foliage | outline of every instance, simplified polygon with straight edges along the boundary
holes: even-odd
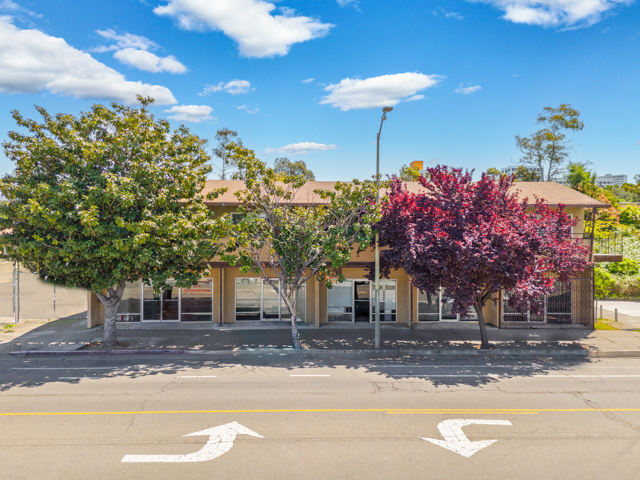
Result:
[[[640,207],[632,206],[628,206],[620,211],[620,223],[624,225],[628,225],[638,229],[640,229]]]
[[[233,161],[229,156],[227,146],[232,142],[239,145],[242,145],[242,141],[239,137],[237,132],[226,128],[224,128],[217,131],[215,138],[218,142],[218,144],[211,152],[220,160],[220,164],[213,166],[219,179],[224,180],[231,179],[237,168]]]
[[[518,167],[514,175],[515,177],[515,181],[524,182],[531,182],[540,181],[540,177],[538,175],[535,171],[530,170],[523,166],[518,166]]]
[[[98,104],[77,117],[65,114],[50,115],[44,108],[36,107],[43,118],[42,123],[27,119],[14,110],[13,119],[30,134],[9,132],[10,141],[4,143],[5,154],[16,163],[16,170],[0,180],[0,189],[9,201],[0,203],[0,245],[6,257],[19,262],[46,282],[67,287],[81,287],[95,293],[105,307],[105,345],[112,346],[116,343],[115,316],[126,282],[141,279],[158,290],[168,285],[167,280],[173,276],[177,287],[194,285],[207,269],[201,262],[214,256],[218,249],[216,241],[221,235],[221,222],[214,219],[201,194],[209,172],[208,157],[203,148],[205,142],[193,135],[183,126],[172,132],[167,120],[156,121],[146,108],[154,100],[138,97],[143,107],[138,109],[113,103],[110,108]],[[213,191],[209,199],[221,193]]]
[[[612,298],[611,290],[614,283],[614,279],[612,275],[604,268],[596,267],[594,270],[595,294],[597,298]]]
[[[368,247],[373,237],[372,225],[379,220],[378,210],[375,204],[377,190],[375,182],[355,180],[351,183],[336,183],[333,190],[315,190],[315,202],[306,195],[298,195],[306,182],[304,177],[291,174],[280,175],[256,158],[253,151],[232,143],[228,149],[239,169],[237,177],[245,182],[246,188],[236,193],[240,204],[239,211],[246,213],[241,221],[234,225],[234,231],[230,238],[230,245],[236,250],[223,255],[222,259],[240,267],[243,273],[250,271],[262,276],[280,296],[291,314],[291,323],[294,346],[300,348],[296,322],[297,314],[297,292],[307,280],[315,276],[329,288],[335,280],[344,281],[340,269],[350,260],[353,250]]]
[[[595,326],[594,325],[595,330],[618,330],[617,328],[612,326],[607,320],[607,319],[598,318],[596,321]]]
[[[494,178],[500,177],[502,174],[502,172],[498,169],[494,167],[490,167],[492,168],[487,169],[485,173],[489,176],[493,177]]]
[[[3,333],[12,333],[16,325],[17,324],[10,323],[8,324],[3,324],[2,327]]]
[[[517,148],[524,154],[520,161],[525,165],[529,165],[541,168],[543,173],[542,180],[550,182],[564,171],[564,166],[569,158],[569,141],[563,131],[568,130],[578,131],[583,129],[584,125],[579,119],[580,113],[568,104],[561,104],[558,108],[544,107],[543,113],[539,114],[537,120],[538,124],[545,125],[542,129],[534,133],[529,137],[515,136]]]
[[[315,181],[315,176],[312,171],[308,169],[305,162],[301,160],[294,162],[290,161],[287,157],[282,158],[276,158],[274,165],[274,170],[278,175],[278,179],[281,180],[288,176],[299,176],[303,178],[307,181]]]
[[[586,259],[588,248],[571,238],[570,229],[575,223],[561,208],[554,210],[541,200],[536,200],[534,212],[528,212],[529,202],[508,191],[513,184],[512,178],[502,176],[496,180],[483,173],[480,182],[474,183],[470,172],[440,166],[429,169],[430,181],[420,180],[425,191],[418,193],[408,192],[398,178],[393,179],[388,197],[383,204],[381,221],[378,225],[381,246],[386,247],[381,254],[381,273],[387,277],[392,269],[404,268],[413,285],[425,292],[434,293],[442,286],[445,296],[453,300],[451,313],[465,313],[472,305],[478,315],[484,349],[488,347],[482,307],[502,289],[511,291],[509,303],[516,308],[535,310],[541,308],[536,299],[553,291],[554,275],[559,282],[567,281],[589,265]]]
[[[611,262],[606,265],[607,270],[612,273],[620,275],[637,275],[640,270],[640,262],[630,258],[626,258],[619,262]]]
[[[404,181],[410,182],[415,182],[419,181],[421,175],[418,168],[405,165],[403,165],[400,170],[399,175],[400,179]]]

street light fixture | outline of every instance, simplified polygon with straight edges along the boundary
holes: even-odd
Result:
[[[379,244],[379,233],[376,229],[375,238],[375,279],[374,294],[375,316],[375,349],[381,349],[380,326],[380,312],[379,291],[380,269]],[[379,183],[380,169],[379,155],[380,137],[383,123],[387,118],[387,114],[393,110],[393,106],[383,107],[382,112],[383,112],[379,131],[377,135],[377,147],[376,170],[376,206],[379,207],[380,203],[379,193],[380,187]]]

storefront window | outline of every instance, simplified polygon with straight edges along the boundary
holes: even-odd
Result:
[[[141,318],[141,282],[139,279],[138,281],[126,283],[122,298],[117,310],[116,321],[119,322],[140,322]]]
[[[392,279],[381,279],[379,285],[380,289],[379,291],[380,299],[379,297],[380,309],[380,321],[395,322],[396,320],[397,297],[396,292],[396,280]],[[371,310],[373,315],[375,315],[375,302],[372,300]]]
[[[350,280],[345,280],[344,282],[335,284],[331,288],[327,290],[328,314],[328,322],[353,322],[353,282]]]
[[[209,322],[213,321],[213,280],[209,278],[203,278],[195,285],[189,288],[185,288],[181,289],[181,320],[184,322]]]
[[[236,278],[236,321],[243,321],[260,320],[261,316],[261,305],[262,283],[261,278]]]

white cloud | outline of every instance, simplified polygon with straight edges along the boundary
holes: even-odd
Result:
[[[158,56],[151,52],[140,50],[133,48],[126,48],[121,50],[116,51],[113,56],[124,64],[138,68],[142,70],[154,73],[162,72],[179,73],[185,73],[188,69],[172,55],[163,58]]]
[[[11,23],[11,17],[0,17],[0,93],[35,93],[45,90],[55,94],[88,99],[106,99],[132,104],[137,102],[135,95],[152,96],[159,105],[175,104],[176,100],[170,90],[165,87],[138,82],[127,81],[124,76],[115,70],[99,62],[87,53],[77,50],[66,43],[64,39],[54,37],[33,29],[19,29]]]
[[[467,95],[478,91],[481,90],[481,86],[471,86],[470,84],[466,88],[462,82],[457,89],[453,90],[457,93]]]
[[[420,95],[416,96],[417,92],[436,85],[444,77],[437,75],[426,75],[419,73],[404,73],[392,75],[386,75],[364,79],[355,79],[347,78],[336,84],[330,84],[324,90],[331,93],[321,100],[320,104],[329,104],[344,111],[389,106],[393,106],[403,101],[417,100],[425,97]]]
[[[314,81],[314,78],[310,78],[303,80],[302,83],[306,83],[304,84],[310,83]]]
[[[159,47],[156,43],[145,37],[125,32],[124,34],[118,34],[112,29],[103,30],[98,30],[95,32],[106,39],[115,41],[117,43],[108,48],[113,49],[119,49],[132,48],[144,50],[153,49]]]
[[[345,7],[350,5],[358,11],[360,11],[359,4],[359,0],[337,0],[338,5],[342,7]]]
[[[223,91],[232,95],[235,95],[247,93],[251,88],[250,82],[246,80],[238,80],[236,79],[224,84],[224,82],[219,82],[218,85],[206,85],[204,90],[198,95],[203,96],[210,94],[208,93],[213,93]]]
[[[38,18],[42,18],[42,15],[29,10],[10,0],[5,0],[0,3],[0,11],[10,12],[18,14],[22,13]]]
[[[240,105],[242,106],[236,107],[240,110],[243,110],[250,114],[257,114],[260,110],[259,108],[255,108],[251,109],[245,105]]]
[[[577,28],[592,25],[600,21],[604,13],[621,5],[629,4],[632,0],[478,0],[489,4],[504,12],[503,18],[511,22],[548,27],[554,27]]]
[[[265,154],[269,155],[273,153],[283,154],[298,155],[309,154],[307,153],[334,150],[338,148],[337,145],[332,144],[328,145],[314,142],[301,142],[299,143],[291,144],[277,149],[271,148],[265,149]]]
[[[456,12],[450,11],[446,11],[442,8],[440,8],[439,11],[434,11],[432,12],[434,16],[441,14],[445,16],[445,18],[452,18],[458,20],[463,20],[464,18],[462,15]]]
[[[107,46],[99,46],[92,50],[99,53],[116,50],[112,56],[125,64],[146,71],[154,73],[166,72],[175,73],[186,73],[188,68],[178,61],[175,56],[171,55],[165,57],[161,57],[149,51],[158,48],[157,44],[144,36],[136,35],[130,33],[118,34],[112,29],[102,31],[97,29],[96,33],[107,39],[115,41],[115,44]]]
[[[333,25],[322,23],[314,18],[297,15],[294,10],[284,7],[279,8],[280,14],[272,15],[277,6],[262,0],[166,0],[166,4],[155,8],[153,13],[173,17],[182,29],[203,31],[210,30],[219,30],[238,43],[240,55],[247,57],[272,57],[278,55],[286,55],[292,45],[327,35]]]
[[[201,123],[205,121],[218,120],[210,116],[210,115],[213,110],[211,107],[203,105],[181,105],[177,106],[174,106],[163,112],[172,113],[167,117],[182,122]]]

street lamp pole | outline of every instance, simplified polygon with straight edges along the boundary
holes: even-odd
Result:
[[[380,269],[379,244],[379,233],[376,229],[375,238],[375,279],[374,294],[375,316],[375,349],[381,349],[380,319],[380,301],[379,291]],[[377,135],[377,146],[376,169],[376,205],[379,209],[380,203],[379,193],[380,187],[379,181],[380,173],[380,163],[379,159],[380,141],[380,137],[383,123],[387,118],[387,113],[393,110],[393,107],[384,107],[379,131]]]

